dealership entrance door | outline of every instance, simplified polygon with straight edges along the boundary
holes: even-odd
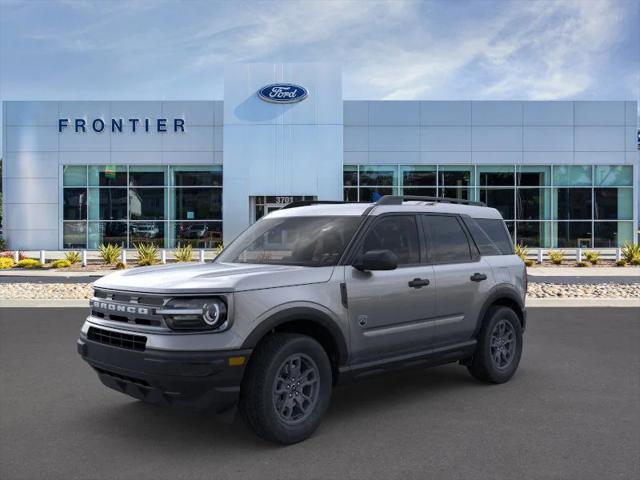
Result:
[[[312,200],[316,200],[316,196],[251,196],[250,201],[251,223],[255,222],[263,216],[273,211],[278,210],[290,203],[295,201]]]

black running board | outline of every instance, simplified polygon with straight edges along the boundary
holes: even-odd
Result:
[[[406,368],[419,366],[423,367],[440,365],[455,362],[467,358],[473,354],[477,343],[475,339],[463,342],[413,353],[395,356],[377,360],[344,366],[339,368],[339,383],[347,382],[389,371]]]

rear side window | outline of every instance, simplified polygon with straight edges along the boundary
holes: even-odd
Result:
[[[475,222],[498,249],[502,255],[509,255],[513,254],[513,245],[512,240],[502,219],[491,219],[475,218]],[[472,233],[480,250],[482,255],[496,255],[496,253],[484,253],[481,246],[472,229]]]
[[[431,262],[437,264],[470,262],[472,258],[470,247],[467,237],[460,223],[456,217],[450,216],[422,215],[424,228],[428,235],[430,240],[428,244]]]
[[[398,257],[398,265],[403,265],[418,264],[420,260],[420,246],[416,221],[414,216],[397,216],[385,216],[376,221],[372,228],[366,235],[360,253],[362,253],[372,250],[390,250]]]

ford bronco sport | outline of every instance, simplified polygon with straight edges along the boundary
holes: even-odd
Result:
[[[291,204],[260,219],[228,246],[212,263],[177,264],[120,271],[96,281],[90,311],[77,342],[79,352],[107,386],[147,402],[196,408],[214,408],[219,414],[238,404],[247,423],[261,437],[284,444],[299,442],[312,434],[328,407],[333,385],[339,382],[398,367],[459,362],[479,381],[504,383],[514,375],[520,359],[526,319],[525,308],[526,274],[524,263],[514,254],[511,238],[498,211],[477,203],[443,198],[386,196],[372,204],[306,201]]]

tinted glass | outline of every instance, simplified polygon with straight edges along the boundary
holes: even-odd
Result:
[[[343,172],[343,186],[357,186],[357,176],[358,178],[357,166],[345,166]]]
[[[518,188],[516,196],[517,219],[528,220],[537,220],[548,219],[550,216],[549,193],[550,189],[522,188]]]
[[[164,219],[164,208],[165,190],[162,188],[130,188],[129,193],[129,202],[130,220],[136,220],[147,219],[156,220],[160,220]]]
[[[222,170],[210,170],[205,167],[200,169],[178,170],[179,167],[175,167],[174,173],[174,186],[222,186]]]
[[[175,218],[178,220],[201,220],[221,218],[222,212],[222,189],[206,188],[175,188]]]
[[[65,188],[63,191],[64,200],[63,215],[64,220],[83,220],[87,218],[87,188]]]
[[[591,222],[557,222],[557,247],[576,248],[590,248],[592,245],[592,241]]]
[[[115,220],[126,219],[127,211],[127,189],[123,188],[104,188],[98,190],[99,202],[99,220]],[[96,190],[92,190],[92,195],[95,196]]]
[[[559,188],[557,191],[557,218],[561,220],[590,219],[592,215],[591,189],[583,188]]]
[[[456,217],[450,216],[446,216],[424,215],[423,219],[425,230],[428,232],[430,241],[429,246],[430,258],[433,263],[458,263],[471,261],[471,254],[470,247],[465,232]]]
[[[444,197],[448,198],[468,200],[470,199],[470,195],[471,189],[466,188],[452,187],[440,187],[439,192],[440,190],[440,197]]]
[[[159,166],[131,166],[129,173],[129,184],[132,186],[161,186],[165,185],[165,167]]]
[[[455,186],[469,186],[471,177],[471,170],[453,171],[447,171],[440,168],[439,175],[440,185]]]
[[[64,222],[63,233],[63,248],[86,248],[86,222],[82,221],[83,222]]]
[[[371,230],[368,231],[362,245],[360,253],[364,253],[373,250],[390,250],[398,257],[398,265],[418,264],[420,260],[419,251],[420,247],[416,221],[415,217],[406,215],[397,215],[379,218],[375,223]]]
[[[220,262],[263,264],[297,265],[312,267],[331,266],[337,263],[345,247],[354,234],[361,221],[361,217],[351,216],[323,217],[297,217],[265,218],[255,223],[241,234],[215,261]]]
[[[415,188],[413,187],[409,188],[405,187],[403,190],[403,195],[420,196],[427,196],[436,197],[436,188]]]
[[[351,202],[357,202],[358,200],[358,194],[357,196],[358,191],[357,188],[344,188],[344,201]]]
[[[432,167],[427,170],[420,169],[420,167],[415,167],[415,169],[403,169],[402,176],[402,181],[404,186],[436,186],[436,175],[435,168]]]
[[[89,185],[94,186],[127,186],[127,171],[126,166],[118,165],[105,165],[101,166],[89,166]]]
[[[63,167],[63,182],[64,186],[87,186],[87,166],[71,166],[67,165]]]
[[[519,222],[517,224],[517,233],[518,243],[531,247],[539,247],[542,245],[544,224],[543,222]]]
[[[633,193],[632,189],[624,188],[594,188],[595,212],[595,220],[620,220],[633,218]]]
[[[374,202],[378,200],[385,195],[393,195],[393,188],[366,188],[360,187],[360,195],[359,202]]]
[[[107,244],[110,243],[125,246],[127,241],[127,222],[89,222],[89,236],[88,248],[93,249],[97,249],[101,243]]]
[[[397,184],[396,179],[396,166],[368,166],[360,168],[360,185],[392,186]]]
[[[465,218],[464,221],[467,226],[478,249],[482,255],[501,255],[502,253],[499,248],[482,228],[478,225],[474,219],[469,218]]]
[[[139,244],[154,244],[159,247],[164,247],[164,222],[131,222],[129,225],[129,237],[130,245],[133,246]]]
[[[614,248],[632,241],[634,235],[633,228],[633,222],[595,222],[594,227],[594,247],[610,248]]]
[[[507,255],[513,253],[513,243],[512,239],[508,233],[502,220],[498,219],[475,219],[475,221],[482,229],[499,249],[501,253]]]
[[[554,185],[561,186],[590,186],[592,182],[592,167],[587,165],[574,165],[570,166],[564,165],[553,166],[553,171]]]
[[[490,207],[495,208],[499,211],[504,219],[513,219],[515,211],[514,206],[514,189],[480,189],[480,200]]]
[[[172,227],[175,240],[174,246],[190,244],[195,248],[214,248],[222,244],[222,222],[176,222]]]

